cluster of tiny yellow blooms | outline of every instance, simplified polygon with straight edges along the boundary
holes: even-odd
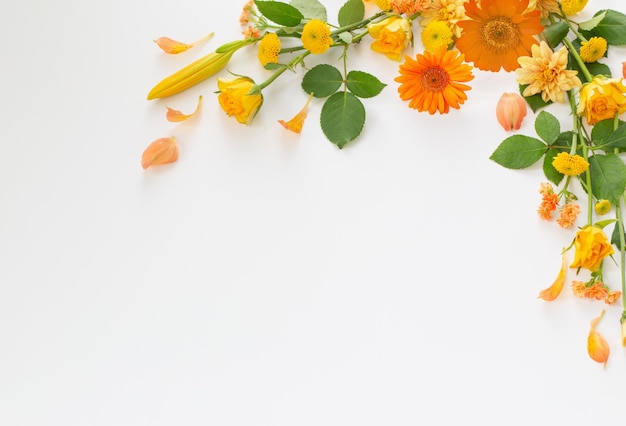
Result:
[[[561,5],[563,12],[567,15],[574,15],[580,12],[584,9],[588,2],[588,0],[561,0]]]
[[[603,57],[607,50],[607,42],[604,38],[600,37],[593,37],[587,41],[584,41],[581,43],[580,54],[581,59],[586,63],[590,63],[598,61],[599,59]]]
[[[446,47],[453,42],[453,32],[449,25],[445,21],[433,20],[428,23],[421,33],[421,40],[424,48],[431,51],[435,51],[442,47]]]
[[[258,50],[258,58],[262,66],[264,66],[269,63],[278,63],[281,46],[281,42],[279,37],[274,33],[266,33],[263,37],[259,43]]]
[[[611,203],[607,200],[606,199],[602,199],[597,202],[594,207],[595,212],[600,215],[604,215],[604,214],[608,213],[611,207]]]
[[[576,154],[574,155],[565,152],[561,152],[554,158],[552,164],[558,172],[568,176],[576,176],[586,171],[589,167],[589,163],[581,156]]]
[[[322,54],[326,52],[334,42],[330,36],[331,33],[329,25],[321,20],[315,19],[305,24],[302,31],[301,40],[304,48],[311,52],[313,54]]]

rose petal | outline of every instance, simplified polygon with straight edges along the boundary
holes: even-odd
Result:
[[[202,96],[199,96],[198,102],[195,111],[187,115],[178,110],[176,110],[166,106],[167,110],[166,119],[171,122],[181,122],[186,120],[193,116],[201,110],[202,102]]]
[[[155,140],[143,151],[141,163],[144,170],[151,166],[175,162],[178,158],[179,149],[175,137],[163,137]]]
[[[174,40],[168,37],[161,37],[153,41],[164,51],[169,54],[178,54],[183,52],[198,45],[202,44],[209,40],[213,37],[214,33],[211,33],[206,36],[190,44],[189,44]]]
[[[562,264],[561,269],[557,277],[551,286],[545,289],[540,292],[538,297],[546,301],[551,301],[557,298],[561,291],[563,287],[565,281],[567,268],[567,258],[564,252],[562,258]]]
[[[602,318],[605,312],[603,309],[599,316],[593,319],[591,323],[591,327],[588,338],[587,345],[588,353],[591,358],[598,363],[602,363],[606,366],[610,353],[610,348],[607,342],[595,329],[598,323]]]
[[[309,104],[314,93],[311,93],[308,98],[306,103],[302,109],[290,120],[286,122],[282,120],[277,120],[285,129],[292,131],[296,133],[301,133],[302,128],[307,115],[308,109]]]

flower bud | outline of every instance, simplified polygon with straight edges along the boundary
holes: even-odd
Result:
[[[523,97],[515,93],[504,93],[500,98],[497,105],[496,110],[497,119],[498,121],[506,131],[519,130],[522,122],[527,113],[527,108],[526,103]]]

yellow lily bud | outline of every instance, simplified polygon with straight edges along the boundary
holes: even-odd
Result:
[[[225,67],[235,52],[241,48],[257,40],[251,39],[245,39],[235,42],[229,43],[219,48],[215,51],[195,61],[166,78],[157,84],[149,93],[147,97],[148,100],[167,97],[178,93],[189,88],[213,75]]]

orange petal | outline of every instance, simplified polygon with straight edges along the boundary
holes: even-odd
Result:
[[[198,45],[202,44],[209,40],[213,37],[214,33],[211,33],[206,36],[190,44],[185,43],[178,41],[172,39],[167,37],[161,37],[153,41],[164,51],[169,54],[178,54],[183,52]]]
[[[202,97],[200,94],[198,101],[195,111],[187,115],[178,110],[175,110],[171,108],[166,106],[167,110],[166,119],[171,122],[181,122],[186,120],[193,116],[201,110],[202,102]]]
[[[277,121],[286,129],[292,131],[296,133],[300,133],[307,115],[308,109],[309,104],[314,93],[311,93],[305,105],[292,119],[287,122],[280,120]]]
[[[175,137],[163,137],[155,140],[143,151],[141,163],[144,170],[151,166],[175,162],[178,158],[179,149]]]
[[[605,312],[603,309],[598,317],[592,320],[591,327],[588,338],[587,347],[589,356],[595,361],[599,363],[602,363],[606,366],[610,353],[610,348],[607,342],[595,329],[598,323],[602,318]]]
[[[562,258],[562,264],[561,269],[557,277],[554,282],[550,287],[545,289],[540,292],[538,297],[546,301],[551,301],[557,298],[561,292],[565,282],[567,267],[567,258],[564,252]]]

